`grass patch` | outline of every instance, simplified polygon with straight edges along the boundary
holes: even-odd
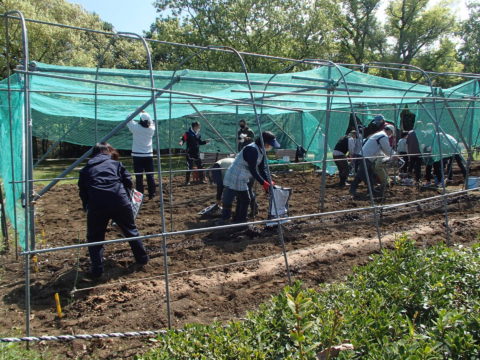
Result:
[[[304,288],[297,282],[254,312],[248,314],[245,321],[231,321],[226,324],[196,325],[186,326],[183,332],[169,332],[167,336],[159,336],[157,347],[137,359],[145,360],[180,359],[315,359],[318,353],[333,346],[347,342],[353,344],[354,350],[341,351],[337,359],[478,359],[480,352],[480,289],[479,285],[480,261],[480,246],[450,248],[440,245],[424,250],[416,248],[414,242],[402,237],[395,245],[395,250],[384,251],[367,265],[359,268],[343,283],[322,285],[319,291]]]
[[[34,179],[38,180],[43,179],[50,179],[58,177],[63,171],[75,161],[75,159],[71,159],[69,160],[46,160],[34,169]],[[172,170],[180,170],[186,168],[185,159],[185,155],[176,155],[172,157],[171,164]],[[86,165],[87,161],[86,160],[66,176],[74,178],[74,179],[61,181],[62,184],[76,184],[79,171]],[[133,162],[131,157],[122,157],[120,160],[129,172],[133,174]],[[167,172],[170,168],[170,160],[166,157],[162,157],[162,170]],[[35,182],[36,186],[42,186],[46,185],[51,181],[48,180]],[[156,170],[156,159],[154,159],[154,165]],[[168,177],[168,172],[163,175]]]
[[[0,360],[23,360],[27,359],[32,360],[42,360],[53,359],[50,355],[33,350],[26,350],[25,344],[13,343],[9,343],[7,344],[0,344]]]

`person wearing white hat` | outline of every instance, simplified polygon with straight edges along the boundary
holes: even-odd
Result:
[[[139,122],[131,121],[127,124],[127,126],[133,136],[132,147],[132,152],[133,163],[136,181],[136,190],[144,194],[143,173],[145,172],[146,174],[148,190],[148,196],[151,200],[155,195],[156,191],[156,187],[153,172],[154,172],[152,140],[155,130],[155,126],[149,114],[143,111],[141,112]]]

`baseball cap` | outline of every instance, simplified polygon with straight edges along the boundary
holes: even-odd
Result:
[[[268,131],[264,131],[263,133],[262,131],[262,136],[264,143],[268,144],[275,148],[279,148],[281,147],[280,143],[276,140],[276,138],[274,134]]]
[[[140,118],[141,120],[146,121],[151,121],[151,118],[149,114],[145,112],[143,112],[142,114],[141,112]]]
[[[392,131],[390,132],[395,132],[395,129],[393,125],[389,124],[390,125],[386,125],[385,128],[387,130]]]
[[[383,115],[379,114],[379,115],[374,116],[373,121],[374,122],[377,124],[381,124],[381,123],[385,122],[385,119]]]

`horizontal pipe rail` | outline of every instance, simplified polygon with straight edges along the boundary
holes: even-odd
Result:
[[[189,235],[230,229],[239,228],[251,225],[280,224],[286,221],[303,220],[313,218],[323,217],[329,215],[358,212],[369,211],[373,208],[379,210],[411,205],[429,201],[439,198],[454,196],[480,190],[480,186],[471,189],[461,190],[432,197],[401,203],[390,205],[380,205],[349,209],[338,210],[334,211],[319,213],[307,214],[267,220],[263,220],[225,225],[200,228],[194,229],[173,231],[127,238],[122,238],[97,242],[84,243],[58,247],[32,250],[22,252],[21,255],[31,255],[61,251],[87,247],[132,241],[137,240],[145,240],[159,238],[165,236],[171,237],[181,235]]]
[[[189,170],[191,169],[168,170],[163,171],[164,174],[183,174],[189,172],[206,172],[214,170],[226,170],[229,168],[204,168],[202,169],[197,169]],[[313,160],[311,161],[292,162],[284,163],[274,163],[268,165],[274,167],[288,166],[292,166],[323,163],[323,160]],[[54,178],[37,179],[29,180],[29,182],[38,182],[56,180],[78,180],[78,177],[58,177]],[[382,159],[386,157],[385,155],[377,155],[379,156],[359,157],[348,157],[341,160],[353,161],[351,160],[372,159]],[[392,158],[401,158],[407,156],[422,156],[420,157],[430,156],[420,153],[409,153],[405,154],[396,154],[389,156]],[[154,172],[130,173],[131,175],[154,174],[158,174],[155,170]],[[443,153],[443,155],[447,155],[443,158],[447,158],[460,153],[458,152],[452,152],[450,153]],[[11,181],[8,183],[22,183],[27,182],[24,180],[20,180],[16,181]],[[326,159],[325,162],[335,162],[335,159]]]

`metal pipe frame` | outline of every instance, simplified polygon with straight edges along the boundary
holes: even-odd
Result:
[[[271,175],[268,162],[268,159],[262,134],[262,128],[259,115],[257,111],[257,105],[254,97],[252,93],[250,92],[252,107],[259,132],[259,138],[263,149],[261,149],[265,164],[265,168],[267,177],[267,181],[271,184],[269,194],[270,200],[272,203],[275,211],[276,217],[275,219],[279,219],[278,210],[275,198],[272,194],[273,188]],[[279,238],[284,258],[288,281],[291,286],[292,281],[290,269],[285,244],[283,230],[281,221],[278,221],[277,226]],[[248,71],[246,65],[242,56],[236,49],[230,47],[222,46],[220,47],[232,52],[238,58],[244,73],[248,88],[251,91],[252,88],[250,82]]]
[[[320,212],[324,212],[325,197],[326,183],[326,177],[327,161],[326,161],[328,153],[328,138],[330,126],[331,109],[332,103],[332,98],[328,96],[327,101],[327,105],[325,119],[325,126],[323,150],[321,181],[320,188],[320,205],[319,203]],[[335,92],[335,85],[332,81],[326,94],[331,94],[331,92]],[[331,67],[328,67],[328,75],[330,81],[331,79]]]
[[[156,140],[158,153],[160,148],[156,108],[156,99],[163,94],[170,94],[170,107],[173,94],[204,99],[227,101],[234,106],[251,106],[261,135],[262,127],[257,108],[273,108],[302,113],[303,109],[298,109],[257,103],[256,100],[270,100],[264,97],[256,98],[253,93],[269,94],[275,96],[295,95],[316,96],[327,96],[327,103],[334,97],[348,98],[351,112],[355,117],[355,111],[352,98],[371,98],[410,99],[432,101],[434,108],[433,118],[437,129],[437,137],[441,130],[436,109],[436,101],[466,101],[470,103],[480,98],[475,96],[467,96],[455,99],[437,97],[429,75],[435,74],[448,76],[452,75],[479,79],[479,75],[466,73],[462,74],[427,72],[410,65],[390,63],[375,63],[358,65],[352,64],[337,64],[330,61],[310,59],[300,61],[310,65],[335,67],[340,74],[341,80],[345,85],[345,89],[337,89],[337,91],[346,91],[348,95],[336,94],[300,94],[299,92],[324,89],[324,87],[311,87],[306,84],[288,84],[267,82],[265,89],[270,85],[274,86],[297,87],[305,89],[292,92],[256,91],[252,90],[252,85],[264,85],[263,82],[250,81],[243,56],[252,56],[274,60],[300,62],[294,59],[244,52],[225,46],[202,46],[183,44],[144,38],[135,33],[113,33],[24,18],[23,14],[18,11],[12,11],[2,15],[7,25],[6,32],[8,33],[8,19],[20,20],[22,27],[22,38],[24,54],[24,70],[17,70],[17,73],[24,74],[25,112],[25,129],[26,141],[24,145],[24,154],[27,159],[24,171],[25,194],[26,246],[22,253],[25,257],[26,284],[25,288],[26,300],[26,331],[28,337],[30,332],[30,275],[29,256],[34,254],[127,241],[162,237],[164,246],[164,258],[166,273],[168,274],[166,263],[166,237],[184,234],[190,234],[265,223],[277,223],[289,283],[291,278],[281,222],[285,220],[294,220],[357,211],[366,211],[373,210],[375,224],[380,245],[382,246],[377,214],[378,210],[403,206],[408,203],[377,206],[373,201],[372,186],[367,176],[371,206],[358,209],[350,209],[266,220],[221,226],[179,231],[166,232],[163,204],[161,158],[157,155],[158,173],[160,185],[162,228],[162,233],[137,237],[111,240],[95,243],[79,244],[62,247],[36,250],[30,246],[30,241],[34,241],[34,214],[33,209],[34,201],[44,194],[91,153],[91,149],[87,152],[37,195],[33,197],[33,153],[29,93],[29,79],[32,75],[94,83],[96,87],[102,84],[147,91],[151,92],[151,98],[101,140],[106,141],[149,105],[153,104],[156,126]],[[30,71],[28,67],[29,62],[28,41],[26,22],[30,22],[69,29],[90,32],[104,35],[141,40],[147,53],[147,60],[149,69],[150,87],[144,87],[100,81],[89,80]],[[246,79],[244,83],[247,84],[249,90],[236,92],[246,92],[251,96],[249,101],[226,99],[178,91],[168,90],[177,82],[183,78],[172,73],[171,81],[162,89],[157,89],[154,83],[155,79],[148,42],[189,48],[204,51],[217,51],[234,54],[238,58]],[[349,85],[355,85],[355,83],[348,83],[339,65],[366,68],[370,67],[398,71],[419,72],[427,81],[431,89],[431,96],[427,97],[404,96],[400,97],[389,96],[371,97],[363,95],[351,95],[357,89],[349,89]],[[447,241],[449,244],[448,212],[446,198],[453,195],[478,190],[477,188],[446,194],[444,180],[442,195],[435,197],[444,199],[447,234]],[[267,180],[271,181],[269,165],[266,161]],[[184,76],[184,80],[193,81],[201,81],[193,77]],[[261,137],[263,156],[267,159],[262,137]],[[443,165],[443,154],[440,141],[439,148],[442,163]],[[322,161],[323,167],[328,160],[324,157]],[[417,203],[426,200],[421,199],[409,203]],[[275,200],[272,196],[273,205],[276,211]],[[13,176],[13,184],[18,183]],[[365,166],[366,157],[362,157]],[[168,295],[168,277],[166,283]],[[445,179],[442,165],[442,175]],[[357,131],[359,125],[355,123]],[[323,79],[314,79],[315,82]]]
[[[82,119],[83,118],[78,118],[70,128],[64,134],[60,136],[58,140],[50,146],[47,150],[35,163],[33,167],[36,168],[41,162],[47,158],[47,156],[55,150],[65,138],[65,137],[73,131],[80,123]]]
[[[155,139],[158,156],[156,157],[157,161],[157,169],[159,182],[160,212],[162,228],[162,232],[165,232],[166,226],[164,207],[162,172],[162,167],[160,153],[159,123],[157,117],[156,98],[158,97],[153,89],[155,88],[155,81],[153,75],[153,70],[152,59],[150,49],[147,43],[143,37],[134,33],[119,33],[134,36],[140,40],[146,53],[148,69],[150,74],[151,94],[151,102],[153,107],[153,111],[155,126]],[[168,267],[167,240],[167,236],[163,234],[162,238],[163,258],[163,262],[165,278],[166,303],[168,327],[170,330],[172,326],[171,311],[171,302],[169,286]],[[170,83],[172,83],[171,79]]]
[[[108,85],[141,90],[151,91],[151,87],[146,87],[101,81],[97,81],[93,80],[62,76],[42,73],[30,71],[28,74],[33,75],[59,79],[70,80],[79,82],[96,83],[104,85]],[[182,95],[188,96],[196,98],[200,98],[232,102],[232,104],[243,104],[252,105],[249,103],[241,100],[231,99],[192,93],[154,88],[157,91],[161,90],[166,93]],[[280,106],[261,104],[257,104],[257,106],[261,106],[269,108],[284,110],[295,112],[302,112],[302,109],[291,108]],[[23,74],[26,73],[24,70],[15,70],[15,72]],[[179,77],[177,81],[180,81]],[[205,105],[209,105],[207,102]]]
[[[370,176],[369,176],[366,163],[367,159],[364,158],[363,153],[363,148],[362,146],[360,155],[363,156],[361,160],[364,167],[365,177],[367,181],[367,185],[373,216],[373,221],[376,231],[380,249],[383,247],[382,242],[382,238],[379,224],[378,213],[373,194],[373,185],[370,180]],[[344,75],[338,65],[334,64],[336,69],[339,73],[341,78],[348,90],[348,83],[347,83]],[[351,113],[354,119],[356,119],[356,115],[355,111],[351,97],[348,97],[350,104]],[[360,133],[357,121],[354,121],[354,123],[357,134],[361,134]],[[350,91],[347,91],[347,94],[350,95]]]
[[[267,115],[267,116],[270,120],[281,132],[287,136],[289,140],[297,146],[300,146],[296,140],[289,134],[275,121],[271,115]]]
[[[441,170],[442,182],[442,192],[444,196],[446,193],[446,187],[445,189],[446,181],[444,171],[444,163],[442,151],[441,141],[439,136],[440,121],[437,113],[435,97],[435,92],[430,76],[421,69],[415,66],[411,65],[391,63],[387,63],[387,65],[401,66],[409,69],[409,70],[418,72],[425,78],[431,89],[432,96],[433,102],[434,113],[434,117],[430,116],[434,122],[436,129],[436,134],[438,139],[438,143],[440,155]],[[450,233],[448,219],[448,209],[446,199],[444,199],[445,224],[446,234],[446,241],[449,246],[450,244]],[[429,113],[425,107],[421,102],[420,104],[424,109],[429,115]]]
[[[14,162],[13,149],[13,118],[12,114],[11,93],[11,82],[10,75],[11,77],[10,64],[10,41],[8,25],[8,18],[4,16],[5,34],[6,65],[7,67],[7,91],[8,89],[7,97],[9,112],[9,131],[10,155],[10,159],[12,167],[12,193],[14,205],[13,210],[13,215],[14,217],[13,222],[14,228],[15,256],[18,261],[18,232],[17,213],[15,195],[16,191],[15,184],[15,166]]]
[[[98,85],[96,82],[94,85],[94,109],[95,129],[95,133],[94,142],[97,143],[98,129]],[[108,44],[108,45],[104,50],[100,56],[98,61],[95,73],[95,80],[98,80],[100,68],[104,63],[105,55],[115,41],[116,41],[117,37],[112,37]]]
[[[194,104],[190,103],[191,106],[194,110],[200,117],[200,118],[206,122],[211,129],[221,140],[227,147],[232,153],[236,153],[236,152],[229,144],[225,139],[215,128],[210,122],[204,115],[204,114],[199,111],[195,106]]]
[[[116,32],[111,32],[103,31],[80,27],[73,26],[57,23],[27,18],[24,18],[24,21],[39,24],[86,32],[94,33],[109,36],[116,36]],[[228,52],[227,50],[214,46],[203,46],[191,44],[187,44],[151,39],[145,39],[149,42],[173,46],[183,47],[200,50],[209,50],[223,52]],[[337,63],[336,65],[363,69],[374,68],[383,68],[388,70],[407,71],[414,71],[409,69],[395,68],[377,65],[375,64],[387,64],[389,63],[375,62],[368,64],[359,64]],[[480,79],[480,75],[472,73],[463,73],[443,72],[425,71],[426,74],[444,76],[458,76],[466,78]],[[296,59],[255,53],[249,52],[239,51],[239,54],[246,56],[251,56],[282,61],[299,61]],[[304,63],[317,66],[333,66],[328,62],[321,62],[317,60],[307,59]],[[19,20],[20,17],[6,13],[0,15],[1,16]]]
[[[106,135],[100,139],[100,142],[105,142],[109,140],[115,134],[126,126],[128,122],[129,122],[137,116],[146,108],[154,102],[154,100],[150,99],[138,108],[128,116],[125,120],[118,124]],[[87,151],[66,169],[59,175],[59,179],[63,177],[69,173],[92,153],[93,149],[93,146]],[[46,186],[35,196],[35,200],[41,197],[47,192],[59,181],[54,180]],[[174,85],[178,80],[173,81],[175,82],[171,82],[165,86],[165,89],[156,90],[155,98],[159,97],[167,91],[167,89]]]
[[[311,161],[294,162],[275,164],[269,164],[270,168],[271,167],[294,166],[312,164],[310,165],[321,164],[324,160],[313,160]],[[162,170],[162,174],[183,174],[187,172],[207,172],[212,169],[206,168],[202,169],[191,170],[187,169],[163,171]],[[35,179],[29,180],[29,182],[43,182],[56,180],[61,181],[78,180],[78,177],[54,177],[56,178],[51,178]],[[425,154],[421,153],[416,154],[414,153],[407,153],[400,155],[397,154],[390,157],[395,158],[400,158],[404,156],[422,156]],[[130,173],[131,175],[150,174],[156,175],[158,172],[154,171],[152,172],[134,173]],[[383,154],[382,156],[376,156],[364,157],[362,158],[369,159],[377,159],[384,158]],[[361,160],[362,157],[349,157],[344,159],[348,161],[355,160]],[[457,152],[445,153],[443,155],[451,156],[457,154]],[[24,183],[28,181],[19,180],[20,181],[10,182],[16,184],[20,183]],[[334,162],[334,159],[326,159],[326,162]],[[217,168],[222,170],[226,170],[228,168]],[[445,132],[442,130],[443,134]]]
[[[410,96],[393,96],[385,95],[381,96],[365,95],[335,94],[304,93],[292,92],[269,91],[253,90],[240,90],[232,89],[231,92],[238,93],[250,93],[248,92],[263,94],[270,94],[278,96],[296,96],[319,97],[330,97],[349,98],[374,99],[410,99],[418,101],[419,100],[445,100],[445,97],[433,96],[424,97]],[[468,101],[475,100],[479,100],[479,97],[465,97],[461,100]],[[449,99],[449,101],[459,101],[462,99]]]
[[[354,208],[300,215],[286,217],[275,220],[274,219],[260,220],[250,222],[230,224],[226,225],[175,231],[140,236],[136,237],[107,240],[99,242],[83,243],[50,248],[39,249],[21,252],[21,255],[32,255],[62,251],[101,245],[105,245],[117,243],[122,243],[134,240],[145,240],[159,238],[163,236],[172,237],[182,235],[190,235],[242,227],[246,225],[263,225],[267,223],[280,223],[284,221],[291,221],[302,220],[325,217],[330,215],[347,214],[371,211],[371,206]],[[387,210],[421,203],[443,198],[480,191],[480,186],[474,188],[461,190],[453,192],[420,199],[402,203],[379,205],[376,207],[380,210]]]
[[[32,132],[32,126],[30,114],[30,97],[29,93],[30,81],[28,70],[29,56],[28,35],[25,18],[21,12],[14,10],[6,13],[6,15],[16,14],[20,20],[22,39],[23,60],[26,72],[24,76],[23,84],[24,94],[24,129],[23,158],[24,156],[23,178],[27,180],[24,186],[25,224],[25,250],[34,249],[35,233],[34,226],[33,183],[27,181],[33,179],[33,163],[32,140],[31,136]],[[24,258],[25,280],[25,328],[26,336],[30,336],[31,299],[30,288],[30,278],[31,274],[30,263],[30,256],[25,254]],[[8,21],[6,20],[6,28],[8,28]]]
[[[169,94],[169,115],[168,119],[169,153],[169,194],[170,216],[170,223],[171,231],[173,231],[174,222],[173,219],[173,174],[171,173],[172,165],[172,127],[171,123],[172,119],[172,102],[173,94]],[[178,63],[175,69],[172,73],[172,78],[177,75],[177,73],[183,66],[185,64],[205,51],[205,49],[200,49],[184,59]],[[158,152],[158,156],[161,156],[159,150]]]

